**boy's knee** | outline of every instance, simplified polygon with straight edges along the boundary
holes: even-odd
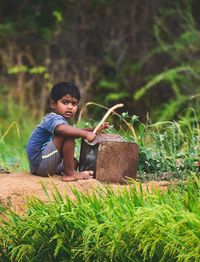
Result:
[[[66,138],[62,136],[58,135],[55,135],[52,140],[53,140],[54,144],[63,144],[65,142]]]

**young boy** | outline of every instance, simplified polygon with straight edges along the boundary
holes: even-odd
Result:
[[[81,129],[75,128],[68,124],[68,120],[74,117],[78,107],[80,98],[80,92],[77,86],[72,83],[61,82],[53,86],[51,93],[50,107],[54,111],[51,113],[46,115],[42,121],[34,130],[29,139],[27,146],[27,154],[30,164],[30,172],[36,175],[45,176],[63,173],[63,181],[72,181],[91,178],[93,171],[84,171],[80,172],[75,171],[77,167],[77,162],[74,158],[75,140],[77,138],[83,138],[90,142],[94,140],[96,135],[92,131],[93,129],[89,128]],[[108,125],[107,123],[101,126],[101,130],[106,129]]]

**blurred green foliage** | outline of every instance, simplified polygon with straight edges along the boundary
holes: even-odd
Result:
[[[80,86],[82,93],[82,102],[92,101],[109,106],[118,102],[124,102],[128,113],[139,115],[145,122],[147,113],[151,115],[151,119],[161,121],[176,118],[188,105],[193,107],[198,114],[200,105],[199,86],[199,66],[200,62],[199,47],[200,34],[199,8],[198,1],[194,0],[182,1],[155,1],[147,2],[143,0],[134,2],[130,0],[120,1],[70,1],[40,1],[28,2],[19,0],[9,1],[4,0],[1,4],[0,15],[0,79],[1,83],[0,92],[4,91],[5,96],[12,96],[22,104],[30,104],[29,109],[36,115],[41,115],[46,109],[46,102],[48,98],[49,89],[53,83],[64,80],[69,81],[73,80]],[[91,116],[96,117],[101,111],[96,108],[94,112],[90,112]]]
[[[29,137],[34,127],[36,126],[37,122],[28,112],[27,108],[24,107],[17,104],[10,98],[6,101],[3,101],[3,99],[0,95],[1,100],[0,109],[0,169],[7,171],[28,170],[28,163],[26,155],[26,144]]]

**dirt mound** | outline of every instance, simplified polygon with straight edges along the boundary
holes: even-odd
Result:
[[[90,193],[93,189],[102,188],[108,185],[106,185],[101,183],[95,179],[84,180],[80,180],[75,182],[69,182],[67,183],[62,181],[60,176],[54,176],[45,178],[32,175],[29,173],[14,173],[10,174],[0,174],[0,204],[2,204],[6,207],[12,207],[14,211],[20,214],[24,212],[27,197],[31,197],[34,196],[43,200],[44,201],[49,201],[42,187],[43,183],[50,195],[54,187],[56,187],[62,195],[68,195],[71,199],[75,198],[71,188],[75,187],[79,191],[85,193]],[[167,182],[164,181],[160,182],[151,182],[147,184],[150,189],[157,187],[161,188],[162,190],[167,188]],[[111,184],[110,186],[115,190],[122,189],[129,185],[119,185]],[[145,182],[142,186],[144,189],[147,185]]]

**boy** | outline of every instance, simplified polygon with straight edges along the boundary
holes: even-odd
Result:
[[[46,115],[42,121],[34,130],[27,144],[27,154],[30,164],[30,172],[36,175],[45,176],[63,173],[63,181],[75,181],[81,179],[86,179],[90,178],[94,171],[86,171],[80,172],[75,171],[77,167],[77,160],[74,159],[75,138],[83,138],[90,142],[94,140],[96,136],[92,131],[93,129],[89,128],[81,129],[75,128],[68,124],[68,120],[74,117],[78,107],[80,98],[80,92],[77,86],[72,83],[62,82],[53,86],[51,93],[50,107],[54,111],[51,113]],[[106,122],[100,129],[102,130],[108,128],[108,124]]]

